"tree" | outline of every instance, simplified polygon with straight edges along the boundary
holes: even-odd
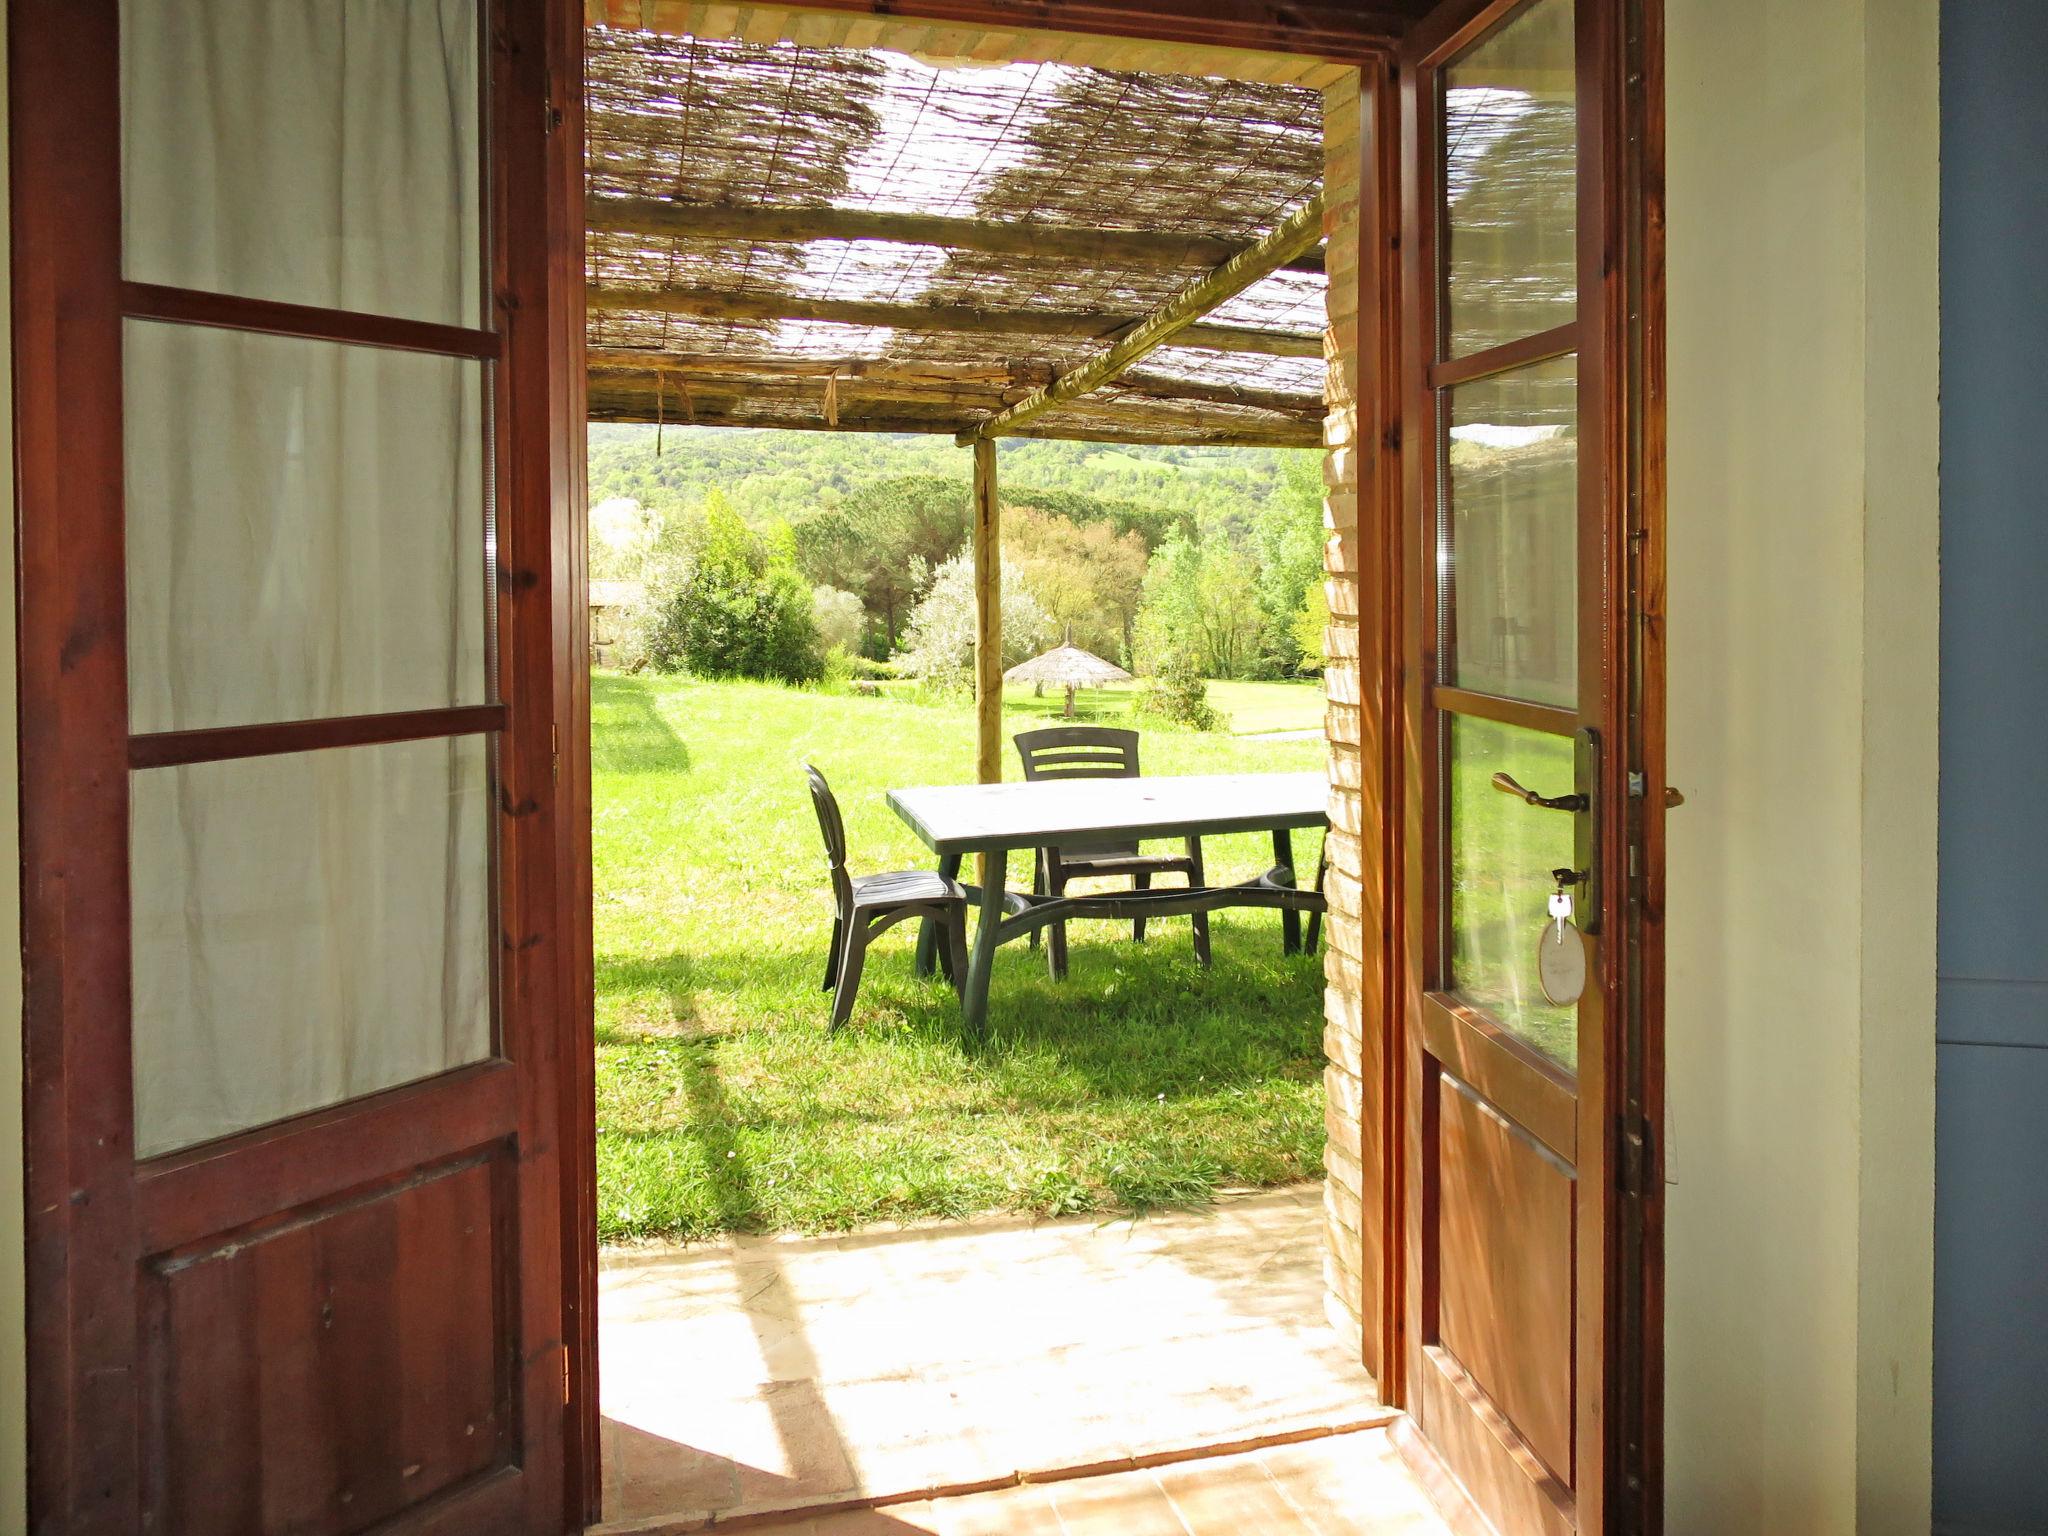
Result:
[[[865,610],[857,594],[828,586],[817,586],[812,593],[813,615],[821,646],[828,651],[836,649],[850,656],[858,652],[866,625]]]
[[[1319,588],[1323,574],[1323,491],[1321,454],[1301,450],[1281,455],[1280,487],[1254,513],[1250,538],[1258,563],[1258,595],[1264,621],[1257,669],[1268,675],[1286,675],[1320,666],[1320,632],[1312,646],[1302,646],[1297,637],[1296,622],[1310,588]]]
[[[714,489],[705,499],[698,546],[680,585],[655,597],[647,649],[650,663],[659,671],[687,669],[698,676],[771,678],[791,682],[815,681],[823,672],[810,588],[795,567],[793,544],[786,526],[762,536],[750,531],[722,493]]]
[[[1177,535],[1155,552],[1147,575],[1138,625],[1138,657],[1142,669],[1163,673],[1170,662],[1182,658],[1203,677],[1230,678],[1245,676],[1255,656],[1263,622],[1253,565],[1241,552],[1218,539],[1197,543]]]
[[[1028,507],[1006,508],[1002,517],[1005,571],[1013,566],[1050,621],[1053,633],[1095,653],[1128,664],[1134,648],[1136,618],[1143,595],[1148,560],[1145,542],[1136,531],[1119,533],[1109,521],[1083,523]]]
[[[804,573],[812,582],[855,592],[879,622],[887,649],[895,649],[904,619],[925,589],[918,584],[960,547],[969,530],[969,495],[965,483],[937,475],[910,475],[874,481],[850,493],[836,506],[825,506],[795,524],[798,555]]]
[[[939,565],[923,583],[927,591],[908,620],[905,649],[914,669],[927,685],[942,692],[972,688],[977,617],[974,573],[971,555],[964,550]],[[1006,668],[1029,657],[1044,646],[1048,628],[1046,616],[1017,573],[1005,565],[1000,586],[1002,663]]]
[[[1292,638],[1301,658],[1300,666],[1304,670],[1320,672],[1327,666],[1326,635],[1329,618],[1326,589],[1319,580],[1309,585],[1295,619]]]

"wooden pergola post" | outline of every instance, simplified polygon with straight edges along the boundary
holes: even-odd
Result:
[[[977,778],[980,783],[996,783],[1002,779],[1001,720],[1002,715],[1001,566],[996,444],[993,439],[979,439],[973,443],[973,517],[972,540],[976,605],[975,674],[976,678]],[[977,881],[985,887],[989,882],[988,853],[977,857]]]
[[[973,443],[973,525],[972,540],[976,603],[976,652],[977,776],[980,783],[995,783],[1002,779],[1001,725],[1002,705],[1001,602],[1001,566],[996,447],[994,439],[979,439]]]

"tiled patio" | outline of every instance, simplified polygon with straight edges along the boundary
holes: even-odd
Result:
[[[1383,1424],[1369,1376],[1342,1351],[1322,1317],[1320,1185],[1228,1199],[1211,1212],[1159,1215],[1140,1221],[1002,1221],[869,1231],[836,1237],[743,1239],[694,1247],[608,1251],[602,1276],[601,1353],[607,1529],[665,1531],[771,1511],[841,1506],[851,1499],[922,1497],[1083,1468],[1139,1476],[1130,1487],[1204,1487],[1199,1462],[1133,1475],[1137,1461]],[[900,1506],[871,1529],[916,1531]]]
[[[1429,1504],[1381,1431],[1371,1429],[1295,1445],[1163,1467],[1009,1488],[1004,1490],[776,1521],[752,1528],[763,1536],[1449,1536],[1449,1530]]]

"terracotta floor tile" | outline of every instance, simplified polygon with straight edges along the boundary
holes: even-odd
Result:
[[[933,1502],[937,1536],[1061,1536],[1060,1521],[1045,1486],[1028,1484],[1013,1488]]]
[[[1446,1528],[1425,1494],[1406,1469],[1383,1432],[1342,1436],[1264,1451],[1258,1456],[1271,1480],[1293,1506],[1305,1513],[1320,1536],[1439,1536]]]
[[[1064,1536],[1187,1536],[1186,1528],[1170,1500],[1150,1473],[1136,1472],[1098,1478],[1076,1479],[1050,1485],[1052,1500]]]
[[[1272,1451],[1220,1457],[1149,1471],[1124,1472],[828,1516],[803,1517],[756,1528],[760,1536],[1151,1536],[1450,1536],[1396,1457],[1383,1431],[1365,1431]]]
[[[1007,1220],[806,1238],[755,1239],[606,1255],[600,1274],[602,1410],[644,1441],[606,1459],[608,1504],[657,1514],[661,1500],[689,1497],[727,1518],[855,1488],[883,1495],[1241,1440],[1255,1435],[1356,1422],[1373,1411],[1372,1385],[1323,1322],[1318,1186],[1227,1199],[1214,1210],[1119,1222]]]
[[[1192,1536],[1237,1536],[1250,1531],[1277,1535],[1311,1531],[1298,1508],[1287,1499],[1254,1458],[1234,1457],[1219,1461],[1189,1463],[1158,1469],[1157,1480]]]

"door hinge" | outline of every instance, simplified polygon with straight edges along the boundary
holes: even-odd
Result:
[[[551,782],[559,785],[559,724],[551,724]]]
[[[562,1405],[566,1407],[572,1400],[570,1354],[565,1346],[561,1353],[561,1375]]]
[[[1655,1175],[1655,1150],[1652,1129],[1647,1121],[1639,1117],[1623,1117],[1618,1124],[1617,1173],[1620,1191],[1631,1199],[1644,1198],[1652,1186]]]

